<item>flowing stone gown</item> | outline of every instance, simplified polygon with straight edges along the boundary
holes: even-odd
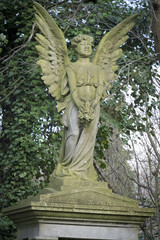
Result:
[[[83,179],[89,178],[96,179],[97,177],[96,173],[93,167],[93,154],[95,143],[100,112],[100,103],[97,104],[94,109],[89,109],[91,115],[93,119],[90,121],[81,122],[78,116],[79,115],[79,111],[72,98],[66,109],[62,119],[62,122],[64,126],[64,131],[62,143],[61,153],[58,166],[57,168],[56,175],[61,176],[70,175],[79,177]],[[103,81],[103,70],[97,66],[91,63],[86,66],[82,68],[82,64],[77,62],[71,64],[68,68],[73,71],[76,79],[76,88],[80,88],[84,86],[91,88],[90,91],[95,91],[95,95],[98,88],[101,84],[102,89],[101,90],[101,96],[104,89],[102,85]],[[86,94],[85,100],[83,96],[84,103],[90,100]],[[65,78],[66,78],[67,83],[70,76],[66,74]]]

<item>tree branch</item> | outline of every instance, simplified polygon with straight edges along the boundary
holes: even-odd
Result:
[[[4,63],[10,59],[18,52],[27,46],[31,40],[34,34],[34,31],[36,24],[35,22],[32,26],[31,34],[25,43],[19,47],[18,48],[18,49],[13,52],[11,56],[7,57],[5,60],[4,59],[2,63]]]
[[[22,83],[25,79],[24,79],[20,81],[18,85],[13,88],[5,97],[0,100],[0,103],[3,101],[15,91]],[[17,81],[16,79],[16,82],[20,80],[19,79],[22,77],[19,77]]]

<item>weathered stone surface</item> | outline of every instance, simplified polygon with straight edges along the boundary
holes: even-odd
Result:
[[[60,224],[47,224],[39,223],[39,232],[44,234],[46,235],[40,235],[36,237],[33,238],[36,239],[40,239],[49,240],[54,239],[53,235],[57,235],[59,240],[60,239],[66,239],[64,240],[72,239],[83,240],[81,239],[92,240],[90,239],[99,240],[138,240],[137,235],[137,228],[131,225],[127,226],[123,224],[119,225],[112,224],[100,225],[95,224],[89,225],[85,225],[78,222],[77,223],[71,222],[70,224],[66,224],[61,222]],[[25,232],[27,231],[27,227],[22,227],[21,232],[21,236],[25,236]],[[28,240],[33,239],[31,235],[30,236]],[[22,240],[22,238],[17,239]]]
[[[4,212],[17,224],[19,240],[20,240],[27,236],[30,239],[54,239],[55,237],[62,238],[97,239],[117,239],[122,240],[126,239],[131,240],[136,240],[138,235],[137,234],[139,225],[154,213],[152,209],[143,209],[138,207],[137,201],[126,198],[113,193],[108,188],[107,184],[99,182],[85,181],[76,181],[72,178],[64,178],[51,183],[49,187],[38,194],[38,195],[19,202],[18,205],[4,209]]]

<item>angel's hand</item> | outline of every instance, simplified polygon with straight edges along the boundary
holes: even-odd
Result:
[[[81,103],[79,107],[79,109],[82,113],[86,113],[90,111],[89,110],[86,105],[85,105],[83,101],[81,101]]]
[[[92,104],[88,101],[85,101],[79,100],[79,103],[78,108],[80,112],[85,113],[89,113],[91,105]]]
[[[83,102],[77,98],[75,99],[74,100],[74,101],[76,105],[79,110],[83,110],[84,106]]]

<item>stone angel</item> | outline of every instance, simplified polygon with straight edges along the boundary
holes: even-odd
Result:
[[[42,79],[47,86],[49,86],[49,92],[57,101],[57,108],[58,112],[63,110],[62,123],[64,128],[59,160],[55,173],[56,177],[72,176],[82,179],[97,180],[97,175],[93,165],[93,155],[100,112],[100,101],[106,97],[106,91],[109,87],[109,83],[115,79],[115,72],[117,69],[116,61],[121,55],[122,51],[120,47],[128,38],[127,33],[134,25],[137,14],[129,17],[113,28],[110,32],[106,33],[99,44],[96,52],[91,60],[93,38],[87,35],[81,34],[73,38],[72,44],[78,56],[78,60],[75,62],[70,62],[67,51],[67,47],[63,33],[52,18],[42,6],[35,2],[34,7],[37,13],[35,16],[36,18],[36,22],[42,34],[36,34],[36,38],[39,44],[36,48],[39,54],[40,59],[37,63],[41,66],[43,74]]]

